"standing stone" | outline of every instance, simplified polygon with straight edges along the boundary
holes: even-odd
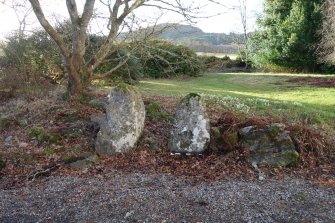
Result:
[[[97,136],[96,145],[96,151],[100,154],[108,154],[128,152],[128,151],[132,150],[142,133],[144,127],[145,115],[145,109],[143,101],[139,92],[131,86],[123,85],[119,85],[110,92],[108,96],[108,101],[106,107],[106,114]]]
[[[248,148],[250,150],[250,154],[248,158],[251,163],[256,164],[267,164],[273,166],[283,166],[296,165],[299,160],[299,155],[295,149],[294,143],[291,138],[285,130],[285,126],[281,124],[276,123],[265,126],[265,128],[258,128],[255,126],[250,126],[240,129],[239,133],[241,146]]]
[[[169,141],[169,148],[171,152],[180,153],[187,153],[196,154],[203,153],[208,147],[210,140],[210,127],[209,122],[207,118],[203,101],[201,99],[200,95],[194,94],[190,94],[182,100],[176,112],[174,122]]]

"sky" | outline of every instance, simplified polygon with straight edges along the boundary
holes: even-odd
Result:
[[[185,4],[192,2],[196,5],[200,5],[202,6],[197,13],[200,18],[196,20],[195,26],[206,32],[220,33],[241,32],[242,28],[240,16],[238,10],[232,8],[237,6],[240,0],[216,0],[227,7],[225,7],[214,4],[205,4],[203,0],[183,0]],[[3,39],[5,35],[17,29],[19,25],[16,13],[10,8],[0,4],[0,39]],[[63,19],[68,17],[65,2],[65,0],[40,0],[42,7],[45,11],[45,13],[52,21],[61,18]],[[159,23],[168,22],[179,22],[183,20],[175,14],[165,13],[163,15],[155,9],[142,7],[135,12],[138,17],[147,20],[145,21],[161,16]],[[253,31],[256,27],[256,18],[261,14],[262,10],[263,0],[246,0],[247,4],[248,26],[248,31]],[[31,30],[40,26],[34,14],[32,12],[27,20],[28,22],[27,31]],[[92,29],[95,30],[101,29],[106,25],[102,22],[92,22]],[[104,11],[97,0],[96,7],[102,12]],[[85,0],[77,0],[79,6]],[[23,10],[17,14],[22,18],[22,13],[25,11]],[[8,0],[9,4],[12,0]]]

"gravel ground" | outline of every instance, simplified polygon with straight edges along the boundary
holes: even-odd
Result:
[[[335,222],[335,190],[321,187],[301,179],[269,180],[261,182],[253,180],[229,180],[210,182],[199,180],[193,180],[182,177],[135,173],[127,174],[114,173],[101,177],[88,177],[84,178],[72,176],[52,176],[18,189],[0,191],[0,222],[150,222],[283,222]]]

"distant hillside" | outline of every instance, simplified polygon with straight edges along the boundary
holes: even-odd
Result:
[[[214,45],[231,44],[238,42],[236,41],[241,41],[243,38],[242,34],[238,34],[232,33],[228,34],[222,33],[208,33],[204,32],[199,28],[190,25],[170,24],[162,24],[157,26],[156,27],[157,30],[164,30],[160,35],[159,33],[159,37],[163,39],[172,40],[182,40],[193,41],[204,42],[209,43]],[[164,29],[164,27],[168,27],[166,28]]]
[[[136,31],[136,35],[146,35],[150,34],[154,38],[162,39],[170,41],[177,44],[182,44],[187,46],[191,48],[196,51],[202,52],[225,53],[229,54],[233,54],[237,52],[237,43],[242,42],[243,37],[242,34],[230,33],[231,34],[217,33],[207,33],[196,27],[189,25],[185,25],[165,23],[150,27],[140,31]]]

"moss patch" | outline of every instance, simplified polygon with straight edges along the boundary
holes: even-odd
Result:
[[[22,127],[28,126],[29,122],[27,119],[20,119],[16,121],[16,124]]]
[[[146,109],[146,116],[154,120],[164,120],[168,121],[169,120],[169,116],[167,112],[163,111],[161,105],[155,102],[153,102],[148,105]]]
[[[9,125],[9,121],[8,117],[4,116],[0,117],[0,128],[7,128]]]
[[[48,135],[48,143],[51,144],[60,144],[62,140],[62,138],[60,134],[58,133],[52,133]]]
[[[181,142],[180,148],[185,149],[189,148],[191,144],[190,142],[183,142],[182,144]]]
[[[1,153],[0,156],[0,170],[5,168],[6,167],[6,163]]]
[[[48,134],[44,129],[43,127],[36,127],[32,129],[31,130],[28,135],[31,137],[35,137],[38,142],[43,142],[47,140],[48,138]]]
[[[229,143],[232,145],[234,145],[238,143],[238,132],[236,131],[237,132],[233,132],[229,134],[227,138]]]
[[[298,166],[300,161],[300,156],[298,152],[289,150],[290,151],[286,151],[282,153],[283,159],[283,163],[284,161],[285,166],[292,166],[290,167]]]
[[[201,95],[200,95],[196,93],[190,93],[185,97],[188,99],[196,97],[201,98]]]
[[[115,90],[120,91],[124,93],[131,91],[136,91],[137,93],[138,89],[136,87],[129,85],[125,83],[120,83],[116,86]]]
[[[81,158],[76,157],[78,156],[72,155],[68,155],[62,158],[62,162],[65,164],[69,164],[77,161]]]
[[[46,147],[45,149],[44,147],[44,152],[46,155],[50,155],[62,153],[66,150],[65,149],[64,147],[57,148],[51,147]]]
[[[271,138],[271,139],[275,139],[281,131],[281,128],[279,126],[275,125],[271,125],[270,129],[269,134]]]

